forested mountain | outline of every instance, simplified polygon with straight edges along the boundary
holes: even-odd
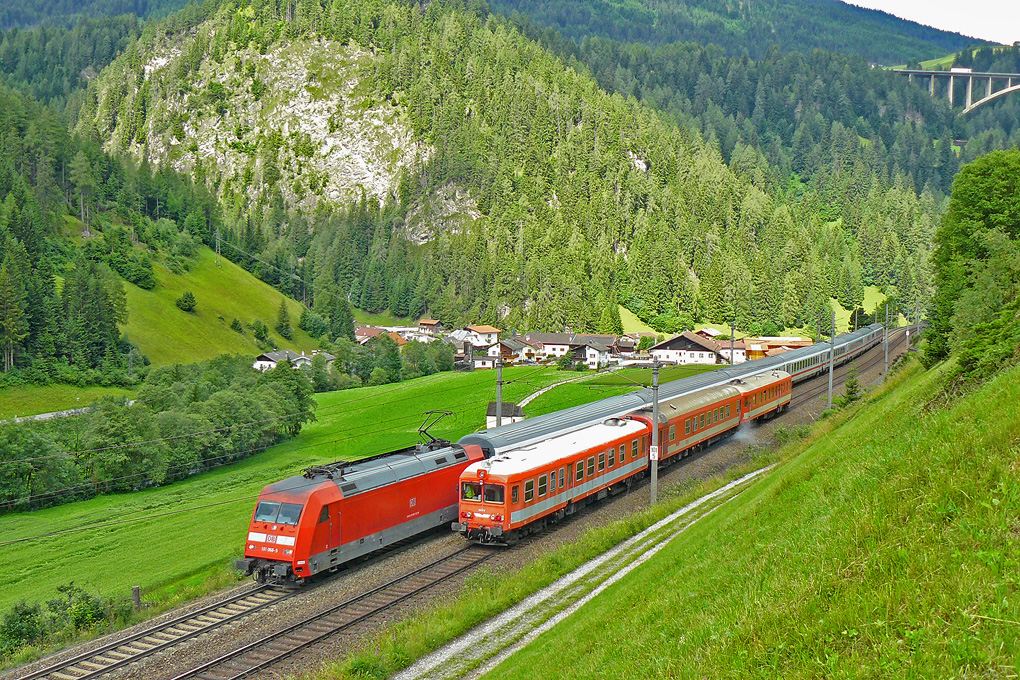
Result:
[[[795,51],[808,52],[815,48],[862,56],[868,60],[885,64],[905,63],[913,59],[930,59],[980,41],[959,34],[933,28],[899,18],[885,12],[857,7],[837,0],[762,0],[753,3],[730,0],[630,0],[626,3],[607,0],[491,0],[492,7],[505,14],[519,12],[528,16],[538,25],[552,27],[565,36],[579,43],[588,37],[599,36],[620,41],[658,46],[678,42],[721,45],[729,54],[763,58],[770,47],[777,46],[784,52]]]
[[[119,384],[133,383],[144,359],[117,328],[127,321],[124,280],[148,289],[154,286],[152,259],[183,271],[203,234],[216,219],[215,203],[205,190],[168,171],[153,172],[110,157],[94,142],[70,135],[60,117],[49,108],[0,84],[0,339],[2,370],[23,369],[16,380]]]
[[[616,329],[615,304],[620,298],[668,331],[700,318],[735,319],[747,329],[813,322],[831,294],[852,306],[867,276],[910,297],[927,296],[926,246],[940,203],[880,174],[862,183],[847,167],[833,180],[848,188],[848,204],[820,214],[812,186],[799,186],[794,199],[770,186],[773,175],[763,154],[747,146],[729,170],[713,143],[677,129],[632,99],[607,94],[496,17],[466,11],[456,3],[432,3],[425,12],[400,3],[356,4],[338,0],[325,5],[226,4],[195,30],[177,23],[146,35],[90,86],[77,131],[102,141],[110,151],[192,172],[224,199],[228,239],[259,260],[237,258],[287,290],[313,288],[317,309],[344,295],[365,309],[415,314],[427,309],[446,321],[487,320],[516,328]],[[855,132],[837,130],[839,143],[851,155],[861,144]],[[365,140],[364,125],[375,131],[373,146],[358,150],[351,139]]]
[[[192,0],[5,0],[0,9],[0,29],[18,28],[27,28],[39,25],[56,26],[60,25],[69,26],[83,18],[92,17],[109,17],[126,14],[144,18],[152,16],[159,17],[184,7]]]
[[[140,24],[134,15],[123,15],[117,17],[82,19],[70,28],[60,25],[32,30],[0,30],[0,72],[8,85],[31,94],[37,100],[59,111],[75,100],[75,95],[140,34]]]

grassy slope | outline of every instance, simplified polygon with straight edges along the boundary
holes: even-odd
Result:
[[[203,360],[224,354],[242,354],[255,356],[260,352],[248,329],[243,336],[228,327],[234,317],[245,324],[259,318],[268,326],[279,347],[307,351],[317,347],[317,343],[297,327],[302,305],[288,299],[288,309],[294,334],[294,341],[282,340],[274,330],[282,294],[225,258],[220,258],[220,267],[215,266],[215,253],[203,246],[190,271],[177,275],[157,264],[155,268],[157,285],[151,292],[126,283],[129,316],[127,325],[122,329],[141,349],[155,365]],[[182,312],[175,305],[175,300],[186,290],[192,291],[198,301],[193,313]]]
[[[112,387],[78,387],[67,385],[28,385],[24,386],[5,387],[0,392],[0,421],[18,416],[25,416],[54,411],[79,408],[89,405],[94,401],[107,396],[130,396],[134,393],[127,389]]]
[[[484,424],[484,404],[494,397],[495,374],[489,370],[470,373],[447,373],[399,384],[317,395],[319,421],[306,425],[299,436],[250,459],[170,486],[96,499],[29,513],[0,516],[0,533],[4,541],[115,520],[152,515],[216,503],[226,504],[164,517],[6,546],[7,554],[17,556],[18,569],[6,569],[0,577],[0,611],[5,611],[15,600],[51,598],[56,586],[74,579],[77,584],[98,588],[105,595],[127,595],[132,584],[147,588],[185,578],[193,571],[217,572],[239,553],[254,498],[265,484],[296,473],[310,464],[366,455],[414,443],[423,410],[444,408],[457,414],[434,428],[433,434],[455,439]],[[506,368],[505,379],[525,378],[531,384],[511,383],[504,388],[505,399],[515,401],[561,377],[557,371],[528,368]],[[379,429],[398,427],[386,433]]]
[[[622,323],[624,333],[647,332],[657,332],[653,328],[649,326],[642,321],[632,312],[624,306],[620,305],[618,307]]]
[[[1020,370],[1012,369],[947,411],[927,408],[945,367],[925,374],[915,364],[897,377],[898,387],[873,399],[874,406],[849,413],[844,426],[830,431],[761,482],[669,544],[661,553],[489,675],[502,678],[526,678],[541,664],[544,677],[1012,677],[1020,670],[1020,600],[1017,596],[1020,561],[1020,415],[1001,406],[1020,400]],[[605,620],[627,633],[605,643]],[[552,655],[559,663],[544,663]]]

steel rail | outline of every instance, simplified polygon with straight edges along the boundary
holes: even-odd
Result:
[[[108,643],[22,676],[17,680],[33,680],[49,677],[73,678],[80,680],[95,678],[190,639],[267,607],[278,603],[294,594],[263,585],[237,594]],[[268,592],[277,596],[267,599],[261,598]],[[248,605],[241,603],[250,599],[255,600]],[[241,611],[231,610],[237,607],[243,607]],[[216,613],[224,613],[223,617],[216,617]]]
[[[393,607],[422,592],[493,557],[497,551],[483,549],[472,545],[401,576],[260,639],[231,651],[190,670],[175,676],[173,680],[196,678],[204,680],[239,680],[264,669],[304,649]],[[445,565],[451,565],[452,569],[444,570],[424,583],[405,590],[398,587]],[[381,594],[384,600],[376,605],[367,601]],[[472,551],[466,563],[460,563],[457,559]],[[226,673],[217,672],[217,667],[225,667]],[[247,661],[240,659],[246,654],[252,658]],[[336,616],[338,620],[328,621]],[[366,611],[359,610],[368,606]]]

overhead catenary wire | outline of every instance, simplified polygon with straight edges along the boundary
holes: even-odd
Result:
[[[178,514],[206,509],[240,501],[257,499],[261,494],[250,494],[237,498],[157,513],[141,517],[125,518],[122,514],[121,519],[77,526],[45,533],[0,542],[0,546],[4,546],[74,533],[79,533],[96,529],[159,518]],[[375,433],[399,430],[407,425],[402,422],[399,426],[377,429]],[[307,484],[296,485],[293,489],[309,488],[319,485],[323,481],[314,481]],[[324,444],[337,443],[348,440],[354,437],[344,437]],[[473,405],[477,403],[472,400],[455,406]],[[301,448],[312,448],[313,444]],[[410,420],[417,420],[416,416]],[[353,459],[352,464],[358,461]],[[134,513],[125,513],[129,515]]]
[[[335,439],[313,443],[307,443],[303,446],[292,450],[292,453],[305,450],[339,443],[343,441],[349,441],[364,436],[381,432],[387,432],[401,430],[419,420],[419,414],[413,414],[396,421],[390,420],[391,426],[379,429],[374,423],[367,423],[359,428],[353,429],[358,433],[354,434],[350,429],[347,436],[339,437]],[[57,491],[48,491],[42,495],[24,496],[20,499],[15,501],[5,502],[5,505],[15,505],[22,502],[30,502],[33,500],[45,500],[51,497]],[[465,402],[455,404],[449,408],[459,409],[464,407],[476,405],[476,401],[472,399]],[[276,446],[276,442],[250,450],[248,453],[267,449]],[[444,390],[446,393],[474,385],[462,385],[462,386]],[[96,527],[94,525],[81,526],[82,530],[87,530]],[[126,475],[117,479],[118,480],[133,477],[137,475]],[[321,435],[315,435],[314,438],[319,438],[325,436],[329,436],[329,434],[323,434]],[[221,465],[202,472],[207,472],[222,466]],[[103,482],[114,481],[114,479],[102,480]],[[241,454],[246,452],[237,452],[231,455]],[[51,534],[40,534],[41,537]],[[0,541],[0,545],[8,544]],[[252,497],[257,498],[257,495]]]

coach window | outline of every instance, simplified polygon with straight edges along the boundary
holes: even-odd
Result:
[[[632,441],[631,448],[631,458],[638,458],[639,444],[637,439]]]
[[[726,416],[728,419],[731,415],[731,407],[728,403],[726,406]]]
[[[691,433],[691,421],[689,418],[685,420],[685,434],[688,435]]]
[[[557,476],[556,470],[550,473],[550,482],[549,486],[550,492],[554,492],[556,490]]]
[[[566,477],[564,468],[560,468],[559,479],[560,479],[559,484],[559,488],[563,488],[565,484]]]
[[[482,493],[482,484],[475,482],[464,482],[462,485],[462,500],[472,500],[470,501],[480,500]]]
[[[505,488],[503,485],[486,483],[484,486],[484,502],[493,503],[503,504],[505,500]]]
[[[616,458],[616,451],[615,447],[609,450],[608,465],[609,468],[613,468],[615,466]]]
[[[512,487],[512,504],[517,504],[519,501],[519,487],[520,486],[516,485]]]
[[[605,452],[601,452],[598,457],[598,469],[600,472],[604,470],[606,465],[606,456]]]
[[[546,475],[539,476],[538,487],[538,493],[539,497],[545,496],[548,490],[548,479]]]
[[[590,477],[594,475],[595,471],[595,457],[594,456],[587,458],[587,475]]]
[[[626,445],[621,445],[619,448],[619,461],[622,466],[626,459]]]
[[[576,465],[576,473],[575,477],[578,482],[582,481],[584,476],[584,465],[583,461],[578,461]]]
[[[524,499],[525,503],[532,501],[534,497],[534,480],[528,480],[525,484],[525,494]]]
[[[704,428],[705,426],[705,414],[701,414],[699,422],[699,429]]]
[[[667,441],[674,441],[675,439],[676,428],[675,425],[671,425],[669,431],[669,440]]]

